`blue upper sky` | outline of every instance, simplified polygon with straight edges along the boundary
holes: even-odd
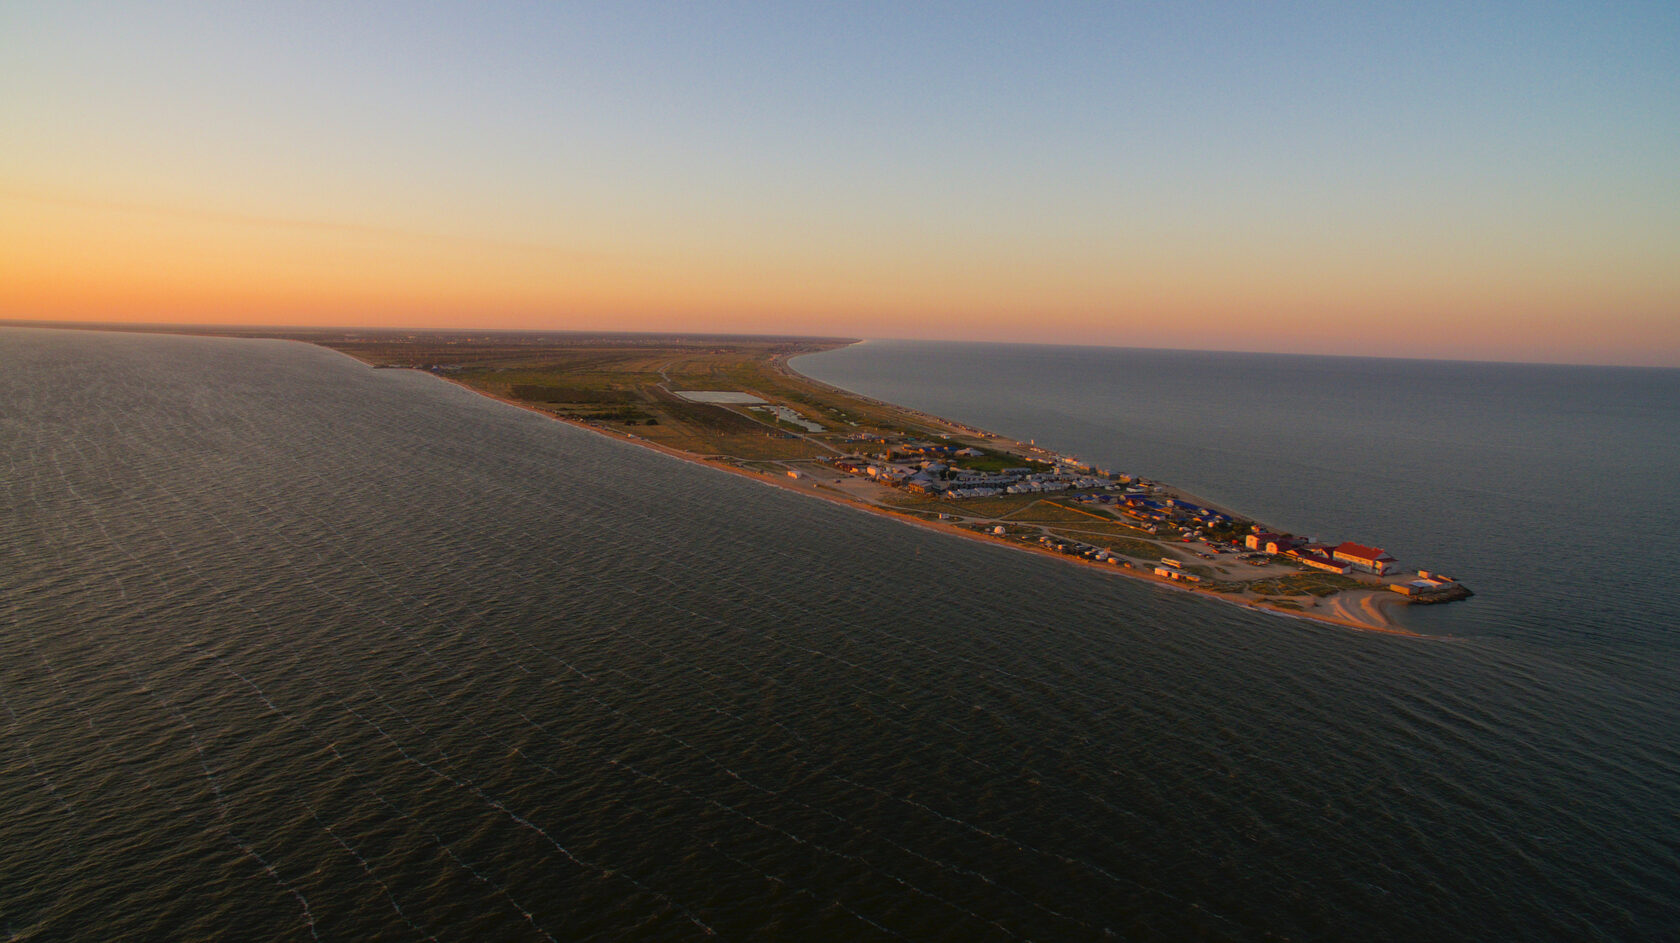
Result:
[[[0,314],[369,323],[678,327],[1115,342],[1347,352],[1428,353],[1424,338],[1454,332],[1470,356],[1680,364],[1680,3],[1558,3],[618,4],[13,4],[0,11],[0,191],[11,254]]]

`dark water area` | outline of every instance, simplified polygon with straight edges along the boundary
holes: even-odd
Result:
[[[1245,466],[1258,393],[1234,383],[1242,418],[1185,404],[1165,377],[1133,426],[1101,402],[999,396],[940,411],[1178,484],[1278,524],[1369,538],[1469,579],[1484,595],[1431,617],[1452,640],[1385,637],[1258,614],[1006,549],[952,539],[607,440],[408,371],[372,370],[326,350],[287,343],[0,328],[0,932],[14,939],[1138,939],[1632,940],[1671,937],[1680,925],[1680,721],[1663,556],[1620,543],[1673,534],[1673,495],[1658,494],[1674,456],[1673,437],[1615,457],[1621,440],[1674,429],[1671,374],[1616,374],[1644,396],[1569,413],[1573,446],[1453,428],[1446,380],[1422,438],[1477,470],[1450,482],[1387,440],[1402,425],[1374,403],[1387,387],[1356,384],[1335,431],[1301,428],[1302,411],[1276,402],[1264,462],[1357,481],[1306,497]],[[1551,494],[1647,503],[1556,548],[1514,543],[1524,522],[1553,513]],[[924,356],[904,401],[930,408],[969,369],[957,352],[943,380]],[[869,345],[798,362],[825,380],[891,350]],[[1492,381],[1486,412],[1536,395]],[[1524,557],[1496,565],[1485,558],[1501,544]]]

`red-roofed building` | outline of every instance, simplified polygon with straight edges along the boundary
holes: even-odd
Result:
[[[1384,576],[1394,571],[1395,559],[1380,548],[1369,547],[1350,542],[1344,542],[1335,548],[1332,554],[1333,558],[1344,561],[1356,568]]]

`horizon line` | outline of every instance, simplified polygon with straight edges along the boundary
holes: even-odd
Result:
[[[0,327],[106,331],[194,336],[258,335],[254,339],[281,333],[304,334],[356,333],[375,334],[468,334],[626,336],[644,337],[739,338],[846,342],[845,347],[872,342],[918,343],[981,346],[1140,351],[1363,360],[1527,366],[1612,368],[1636,370],[1680,370],[1680,364],[1637,364],[1606,362],[1547,361],[1406,356],[1279,350],[1103,344],[1076,344],[1035,341],[972,340],[943,338],[762,333],[746,331],[720,332],[695,332],[675,330],[622,330],[577,328],[421,327],[342,325],[245,324],[221,322],[168,322],[82,321],[0,317]]]

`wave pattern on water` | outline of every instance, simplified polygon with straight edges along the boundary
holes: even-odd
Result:
[[[1636,938],[1675,926],[1676,709],[1615,675],[1493,644],[1380,638],[1268,617],[898,525],[604,440],[404,371],[371,371],[326,351],[284,343],[9,330],[0,332],[5,570],[0,571],[0,796],[0,930],[19,939],[118,937],[668,939],[756,936],[859,939],[1304,938]]]

